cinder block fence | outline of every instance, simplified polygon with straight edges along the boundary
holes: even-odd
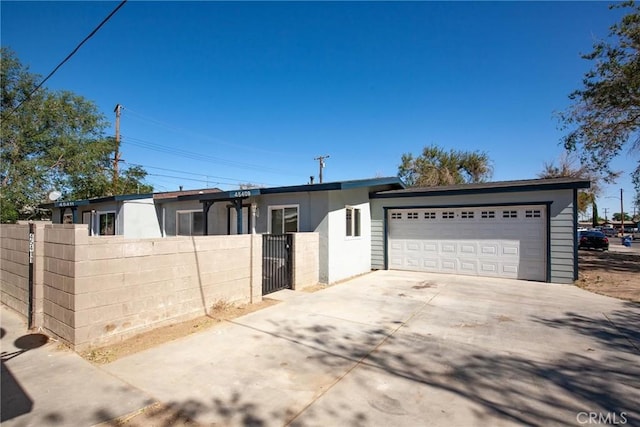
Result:
[[[31,307],[32,324],[68,344],[76,350],[115,342],[148,330],[210,313],[215,303],[254,303],[262,300],[262,235],[172,237],[153,239],[125,239],[121,236],[89,237],[86,225],[67,225],[37,224],[34,228],[32,291],[29,293],[29,225],[0,225],[1,255],[0,276],[1,302],[27,318]],[[297,289],[317,284],[319,275],[318,250],[318,233],[296,233],[294,237],[293,288]]]

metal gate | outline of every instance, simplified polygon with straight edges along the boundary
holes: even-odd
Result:
[[[262,294],[265,295],[283,289],[291,289],[292,285],[292,250],[293,234],[287,234],[281,235],[263,234],[263,255],[262,278]]]

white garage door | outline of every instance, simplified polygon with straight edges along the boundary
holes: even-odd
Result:
[[[546,281],[546,206],[509,206],[504,207],[393,209],[388,210],[388,264],[390,269],[473,275]]]

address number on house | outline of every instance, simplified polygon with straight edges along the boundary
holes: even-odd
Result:
[[[233,193],[233,197],[238,198],[251,196],[251,191],[237,191]]]

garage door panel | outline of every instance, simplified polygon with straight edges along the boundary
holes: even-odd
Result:
[[[479,242],[480,248],[481,246],[480,253],[483,256],[496,256],[499,252],[499,245],[496,243],[489,243]]]
[[[537,247],[525,247],[520,249],[524,258],[528,258],[535,259],[539,260],[544,258],[545,249],[544,251],[543,248]]]
[[[501,254],[502,256],[511,257],[518,257],[520,253],[519,246],[517,243],[513,243],[509,242],[511,243],[503,243],[501,246]]]
[[[478,271],[478,261],[476,260],[460,260],[459,267],[460,265],[460,271],[462,274],[477,275]]]
[[[519,268],[518,264],[504,263],[502,265],[502,273],[505,275],[516,278],[518,274]]]
[[[477,250],[477,244],[468,242],[463,242],[465,243],[460,243],[458,247],[459,249],[458,253],[462,256],[476,256],[478,251]]]
[[[416,252],[420,251],[421,247],[421,245],[419,241],[408,241],[405,246],[405,250],[409,252]]]
[[[421,264],[420,259],[421,258],[413,257],[407,257],[404,264],[407,267],[420,267]]]
[[[493,262],[479,261],[479,272],[483,275],[494,276],[498,275],[499,267],[497,262]]]
[[[426,254],[433,253],[433,254],[437,254],[438,250],[438,246],[437,242],[428,241],[424,241],[422,246],[423,250]]]
[[[517,206],[508,207],[392,209],[388,220],[389,268],[424,271],[527,279],[544,281],[546,277],[546,210],[544,206]]]
[[[423,268],[430,271],[437,271],[439,268],[439,259],[435,258],[431,259],[427,258],[423,258],[422,265]]]
[[[445,272],[453,272],[453,273],[457,272],[457,261],[458,260],[449,258],[447,259],[441,259],[440,266],[442,271]]]
[[[456,244],[453,242],[442,242],[440,245],[440,252],[443,254],[449,254],[456,253]]]

